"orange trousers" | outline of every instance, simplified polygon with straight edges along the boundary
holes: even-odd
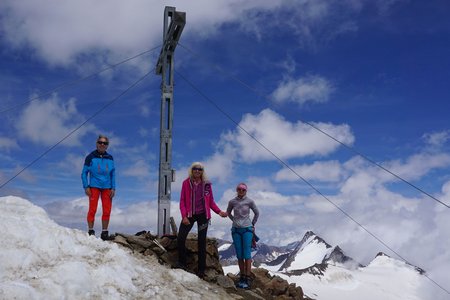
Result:
[[[89,210],[87,216],[87,222],[94,222],[98,204],[99,197],[101,196],[102,206],[102,220],[109,220],[112,206],[112,200],[110,196],[111,189],[100,189],[90,187],[91,195],[89,198]]]

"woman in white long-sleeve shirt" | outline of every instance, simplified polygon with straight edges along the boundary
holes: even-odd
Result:
[[[254,229],[254,228],[259,216],[259,211],[254,201],[246,196],[247,190],[247,185],[244,183],[240,183],[236,188],[237,196],[228,202],[227,212],[228,216],[233,222],[231,231],[240,270],[240,279],[237,286],[241,288],[249,288],[249,283],[251,271],[251,247]],[[252,210],[254,215],[252,219],[250,219],[250,210]]]

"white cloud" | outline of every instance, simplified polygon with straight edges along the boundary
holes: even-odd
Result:
[[[110,226],[111,233],[118,232],[131,233],[135,233],[142,230],[156,230],[157,218],[157,213],[158,209],[156,201],[144,201],[123,207],[116,205],[114,201],[111,213]],[[83,197],[70,201],[62,201],[52,202],[46,205],[45,208],[50,217],[58,223],[62,225],[83,229],[87,228],[86,220],[89,204],[87,197]],[[101,230],[101,216],[102,212],[101,205],[100,199],[95,222],[95,229]]]
[[[166,3],[159,1],[136,0],[130,1],[113,0],[107,1],[82,0],[74,1],[61,1],[43,0],[39,1],[25,0],[20,1],[4,0],[0,4],[1,11],[7,12],[0,21],[5,40],[12,48],[28,48],[45,61],[54,65],[88,66],[82,61],[87,57],[99,64],[116,62],[118,57],[125,57],[161,44],[163,13]],[[241,0],[223,0],[211,1],[201,0],[193,2],[174,0],[169,4],[179,11],[186,11],[189,29],[182,35],[204,38],[216,33],[217,29],[224,23],[236,23],[242,31],[247,31],[262,39],[267,32],[272,32],[280,27],[291,28],[294,42],[303,46],[315,48],[317,44],[358,28],[353,15],[359,13],[364,5],[357,1],[340,1],[308,0],[304,1],[260,0],[245,1]],[[142,60],[134,66],[139,68],[146,61]]]
[[[407,180],[414,180],[418,179],[433,169],[440,168],[444,168],[450,166],[450,155],[445,153],[430,154],[428,153],[418,153],[420,154],[413,155],[406,160],[406,162],[402,162],[398,160],[390,162],[383,164],[386,168],[390,170],[394,173]],[[384,178],[389,181],[395,180],[397,179],[381,170],[379,172],[383,172]]]
[[[94,50],[113,50],[113,53],[125,53],[133,49],[145,49],[149,38],[156,41],[156,29],[145,39],[143,38],[151,28],[161,28],[162,10],[152,9],[151,4],[144,1],[139,1],[133,6],[120,1],[114,1],[102,2],[86,0],[71,2],[56,2],[48,0],[36,2],[32,1],[7,1],[2,5],[10,11],[3,22],[6,36],[11,44],[15,46],[21,46],[25,44],[31,45],[43,59],[54,64],[64,64],[75,63],[78,55]]]
[[[0,137],[0,150],[9,151],[16,149],[20,148],[19,147],[16,140],[9,138],[4,137]]]
[[[235,151],[229,147],[225,147],[222,152],[215,152],[212,156],[207,158],[204,163],[207,169],[207,175],[209,178],[217,180],[222,183],[227,181],[233,173],[234,167],[233,161],[235,156]]]
[[[66,172],[69,172],[73,174],[77,174],[79,176],[82,172],[83,164],[84,166],[85,157],[81,155],[78,155],[70,153],[68,154],[67,154],[64,160],[58,162],[57,165],[57,169],[62,170],[66,170]]]
[[[333,141],[328,137],[300,121],[294,123],[286,120],[281,116],[275,112],[269,109],[265,109],[257,115],[245,114],[238,126],[244,129],[257,140],[281,159],[297,158],[312,155],[326,155],[334,151],[338,148],[339,144]],[[230,132],[222,136],[222,142],[233,146],[241,159],[249,163],[259,161],[276,160],[276,158],[258,143],[239,128],[237,128],[234,132]],[[354,141],[354,137],[349,126],[345,124],[341,125],[335,125],[327,123],[314,123],[315,126],[344,143],[351,145]]]
[[[260,191],[249,192],[249,197],[255,200],[258,207],[283,207],[289,205],[294,206],[292,205],[300,204],[305,198],[298,196],[287,196],[280,194],[276,192]]]
[[[224,183],[228,181],[233,173],[234,169],[235,150],[225,144],[221,150],[214,153],[210,156],[202,160],[198,160],[205,166],[205,175],[213,184],[218,183]],[[172,184],[172,191],[174,192],[180,191],[182,183],[188,176],[188,171],[191,163],[188,165],[183,166],[176,169],[176,182]]]
[[[431,133],[427,133],[422,136],[426,143],[430,145],[430,146],[439,147],[445,144],[450,138],[450,130],[449,130],[444,131]]]
[[[132,164],[134,165],[129,166],[127,169],[123,170],[123,175],[128,176],[139,178],[143,180],[147,180],[151,177],[149,162],[146,161],[142,159],[139,159]]]
[[[84,118],[78,113],[76,105],[76,100],[72,98],[66,101],[60,100],[57,94],[53,94],[50,98],[46,100],[30,102],[28,106],[23,111],[16,123],[16,128],[20,137],[38,144],[42,144],[47,146],[55,144],[60,141],[83,122]],[[93,125],[87,124],[72,134],[63,144],[67,146],[76,146],[80,145],[80,138],[88,132],[95,129]]]
[[[246,183],[248,187],[249,192],[253,190],[256,191],[275,191],[275,187],[272,180],[268,178],[252,176],[248,177],[248,178]],[[236,186],[237,184],[239,182],[236,182]]]
[[[278,103],[283,103],[292,102],[296,103],[300,106],[308,102],[312,102],[323,103],[328,101],[331,93],[334,91],[333,85],[326,79],[322,77],[310,75],[299,79],[295,79],[288,77],[281,82],[272,94],[274,101]]]
[[[306,165],[290,166],[294,171],[302,177],[307,180],[313,180],[327,182],[337,182],[342,178],[344,170],[342,169],[341,164],[337,161],[317,161],[312,164]],[[293,172],[290,169],[284,168],[275,174],[275,181],[296,181],[300,178]]]
[[[447,181],[442,187],[442,193],[441,200],[445,203],[450,206],[450,181]]]
[[[158,205],[157,201],[146,201],[137,203],[124,207],[113,207],[111,215],[111,228],[122,228],[122,230],[130,230],[127,232],[137,232],[143,230],[149,230],[154,229],[153,235],[157,230],[157,221]]]
[[[330,195],[326,196],[330,201],[326,200],[323,196],[317,194],[313,194],[305,199],[305,208],[307,208],[311,213],[318,214],[332,213],[336,212],[336,207],[330,202],[332,202],[340,207],[344,201],[343,201],[337,197],[330,196]]]
[[[82,54],[97,52],[99,56],[110,57],[138,52],[147,49],[149,44],[155,46],[161,43],[163,14],[166,3],[159,1],[136,0],[128,2],[118,0],[102,1],[83,0],[71,2],[57,2],[49,0],[35,1],[7,1],[2,1],[1,7],[2,11],[9,11],[3,17],[2,23],[6,39],[14,47],[30,46],[40,56],[49,63],[63,65],[74,64]],[[176,7],[178,11],[185,11],[193,34],[207,35],[213,32],[221,23],[239,19],[242,14],[242,5],[246,3],[242,1],[233,2],[227,1],[199,1],[187,4],[183,1],[172,1],[172,5]],[[267,1],[263,4],[254,1],[246,5],[248,9],[261,7],[268,9],[277,5],[275,1]]]

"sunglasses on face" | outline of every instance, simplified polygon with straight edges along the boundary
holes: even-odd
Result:
[[[102,145],[107,145],[110,143],[106,141],[97,141],[97,144]]]
[[[246,189],[238,188],[237,191],[246,191]]]
[[[203,171],[203,168],[195,167],[191,169],[194,171]]]

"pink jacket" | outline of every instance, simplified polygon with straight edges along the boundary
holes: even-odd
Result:
[[[182,218],[187,217],[193,217],[194,205],[192,183],[189,177],[183,181],[182,186],[180,198],[180,210]],[[215,202],[214,199],[210,181],[203,182],[203,186],[205,205],[206,215],[207,219],[211,219],[211,214],[210,209],[219,214],[221,210],[220,209]]]

